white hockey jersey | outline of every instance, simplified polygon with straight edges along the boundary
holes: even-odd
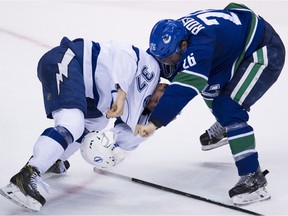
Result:
[[[86,97],[94,98],[95,92],[93,85],[94,81],[99,97],[97,108],[105,116],[107,111],[117,96],[117,92],[116,85],[118,84],[126,94],[126,99],[124,108],[124,112],[120,119],[127,125],[121,124],[118,126],[116,140],[120,147],[126,149],[130,149],[127,139],[133,140],[138,138],[134,137],[133,132],[145,107],[147,102],[154,91],[160,79],[160,69],[156,60],[146,52],[131,45],[123,45],[116,42],[100,43],[100,51],[98,55],[94,73],[92,70],[92,50],[93,42],[88,40],[84,40],[84,57],[83,61],[84,67],[84,80],[86,92]],[[140,142],[143,140],[141,137],[139,141],[131,142],[135,144]],[[118,132],[122,130],[127,132],[123,133]],[[119,134],[122,134],[120,139]],[[121,129],[121,125],[124,127]]]

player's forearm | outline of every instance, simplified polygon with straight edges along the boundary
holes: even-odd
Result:
[[[115,100],[120,100],[118,101],[124,102],[126,98],[126,93],[120,88],[118,88],[117,93],[118,91],[117,99]]]
[[[126,93],[120,88],[118,88],[117,93],[118,91],[117,97],[111,108],[111,109],[106,112],[106,116],[109,118],[118,117],[122,115],[124,110],[125,101],[126,97]]]

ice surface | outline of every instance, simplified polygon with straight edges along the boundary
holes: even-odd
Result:
[[[39,58],[51,47],[58,45],[63,35],[72,38],[83,37],[98,41],[116,40],[133,44],[146,50],[151,27],[159,20],[165,18],[177,18],[195,10],[209,8],[223,8],[229,1],[110,1],[78,1],[0,1],[0,63],[1,67],[0,92],[1,104],[0,109],[1,131],[1,174],[0,185],[6,185],[11,177],[24,165],[32,153],[34,142],[46,127],[53,125],[53,121],[45,119],[41,86],[36,75],[36,69]],[[141,179],[229,204],[228,190],[238,181],[237,172],[228,146],[202,153],[198,139],[199,135],[215,121],[199,95],[188,104],[177,119],[165,128],[158,130],[156,134],[134,151],[129,153],[123,163],[113,171],[125,175]],[[243,213],[171,193],[115,178],[94,173],[91,166],[83,161],[79,152],[70,159],[71,167],[66,177],[45,179],[50,186],[50,194],[46,195],[47,203],[39,214],[44,215],[238,215]],[[288,114],[287,89],[287,63],[277,83],[270,90],[250,111],[250,122],[255,130],[260,161],[263,168],[271,170],[268,176],[268,189],[272,196],[271,200],[250,205],[243,208],[267,215],[288,215],[288,190],[286,186],[288,179],[287,164],[288,145],[286,140]],[[271,23],[281,36],[286,46],[288,45],[287,11],[288,1],[258,1],[242,1]],[[29,213],[0,196],[0,215],[25,215]]]

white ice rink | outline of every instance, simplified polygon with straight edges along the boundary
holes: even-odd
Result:
[[[177,18],[196,10],[210,8],[224,8],[230,1],[203,0],[195,1],[81,1],[8,1],[0,1],[0,119],[1,123],[0,130],[1,144],[0,163],[1,170],[0,187],[6,185],[12,176],[19,171],[31,155],[34,143],[45,128],[53,125],[53,121],[46,119],[42,99],[42,90],[36,74],[37,61],[50,48],[58,45],[63,36],[73,39],[79,37],[89,38],[95,41],[105,41],[114,40],[133,44],[143,49],[147,48],[151,28],[159,20],[165,18]],[[156,134],[134,151],[129,153],[121,165],[112,171],[133,177],[226,203],[232,204],[227,192],[238,180],[237,172],[228,146],[207,152],[202,152],[197,138],[215,121],[200,96],[188,104],[177,119],[165,128],[158,130]],[[92,171],[92,167],[83,160],[78,151],[69,161],[71,166],[66,176],[59,178],[45,179],[50,186],[50,193],[45,195],[47,203],[37,215],[240,215],[244,213],[142,185],[112,177],[100,175]],[[271,200],[242,207],[248,210],[267,215],[288,215],[288,168],[288,141],[287,137],[288,113],[288,77],[287,63],[278,81],[258,103],[252,107],[250,114],[250,124],[254,127],[261,166],[271,172],[267,176],[268,184],[267,188],[272,196]],[[272,1],[246,0],[238,3],[244,3],[271,23],[281,36],[287,48],[288,46],[288,1],[270,0]],[[0,215],[28,215],[30,213],[0,196]]]

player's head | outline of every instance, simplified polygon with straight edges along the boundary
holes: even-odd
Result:
[[[147,103],[146,107],[149,111],[153,111],[162,96],[168,85],[169,84],[163,83],[158,83],[153,93],[149,99],[148,103]]]
[[[175,53],[179,55],[183,54],[183,50],[181,45],[183,41],[187,40],[187,36],[185,27],[182,25],[180,21],[176,20],[168,19],[163,19],[165,20],[161,20],[154,25],[150,34],[150,40],[149,45],[150,53],[157,58],[162,62],[165,63],[165,61]]]

